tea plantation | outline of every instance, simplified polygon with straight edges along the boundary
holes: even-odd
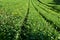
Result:
[[[60,40],[60,0],[0,0],[0,40]]]

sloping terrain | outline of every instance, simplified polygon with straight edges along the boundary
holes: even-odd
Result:
[[[60,1],[58,0],[0,0],[0,40],[60,40]]]

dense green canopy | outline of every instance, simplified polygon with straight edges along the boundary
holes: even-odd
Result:
[[[60,0],[0,0],[0,40],[60,40]]]

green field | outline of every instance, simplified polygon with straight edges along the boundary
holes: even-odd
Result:
[[[60,40],[60,0],[0,0],[0,40]]]

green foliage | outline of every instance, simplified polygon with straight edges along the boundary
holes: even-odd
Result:
[[[0,0],[0,40],[60,40],[60,4],[57,2],[60,0]]]

